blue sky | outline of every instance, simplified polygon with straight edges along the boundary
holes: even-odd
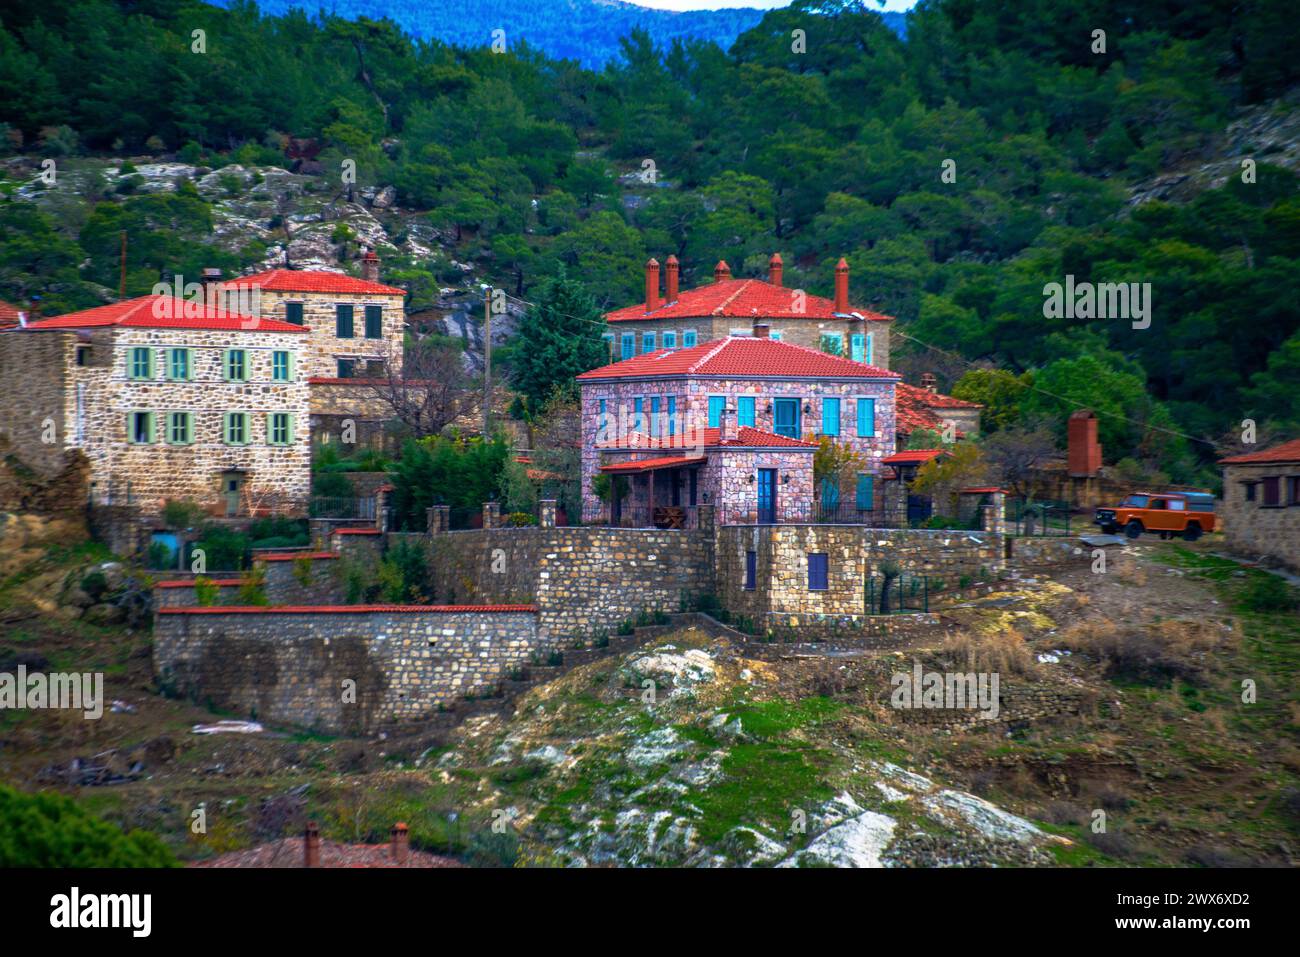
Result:
[[[738,7],[769,9],[788,6],[791,0],[628,0],[641,6],[681,11],[688,10],[715,9]],[[876,0],[868,0],[868,7],[882,12],[887,11],[903,12],[916,5],[917,0],[886,0],[883,5]]]

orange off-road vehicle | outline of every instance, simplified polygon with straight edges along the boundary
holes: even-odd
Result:
[[[1161,538],[1181,537],[1189,541],[1197,540],[1202,533],[1213,531],[1215,527],[1214,498],[1209,493],[1170,492],[1166,493],[1136,493],[1128,495],[1117,507],[1097,509],[1094,521],[1106,533],[1115,534],[1121,531],[1132,540],[1138,538],[1145,532],[1158,532]]]

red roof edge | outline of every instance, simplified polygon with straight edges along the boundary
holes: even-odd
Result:
[[[392,613],[480,613],[503,612],[537,613],[537,605],[527,604],[474,605],[417,605],[373,604],[346,606],[311,605],[253,606],[185,606],[163,607],[156,609],[157,614],[335,614],[383,612]]]

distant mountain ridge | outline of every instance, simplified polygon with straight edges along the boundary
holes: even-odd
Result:
[[[675,39],[700,39],[714,42],[726,50],[740,34],[756,25],[768,11],[746,8],[678,12],[643,7],[617,0],[439,0],[435,3],[427,0],[257,0],[260,11],[277,16],[297,7],[314,16],[320,10],[351,20],[361,17],[392,20],[418,39],[434,39],[464,47],[488,46],[492,43],[494,30],[504,30],[507,45],[524,40],[552,57],[577,60],[585,67],[597,69],[620,55],[619,40],[637,27],[645,28],[659,46],[666,47]],[[905,30],[906,14],[887,12],[880,14],[888,27],[902,36]],[[233,0],[210,0],[217,6],[230,7]]]

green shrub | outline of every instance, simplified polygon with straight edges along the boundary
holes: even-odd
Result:
[[[174,867],[177,862],[156,835],[140,830],[124,833],[116,827],[93,816],[69,798],[53,794],[24,794],[0,784],[0,868]]]
[[[176,551],[162,541],[152,541],[147,549],[146,563],[148,568],[157,570],[170,569],[176,567]]]
[[[491,831],[474,833],[467,845],[466,860],[473,867],[513,867],[519,859],[519,842],[517,836],[511,832],[496,833]]]
[[[1270,574],[1254,574],[1249,577],[1239,596],[1238,605],[1242,610],[1261,613],[1284,612],[1295,610],[1300,603],[1295,590],[1281,577]]]
[[[206,576],[198,576],[195,581],[194,586],[196,603],[201,607],[211,607],[218,603],[220,587],[215,584],[212,579]]]
[[[175,500],[170,499],[165,502],[161,512],[161,517],[168,528],[182,530],[196,527],[204,521],[206,513],[202,507],[195,502],[187,499]]]

